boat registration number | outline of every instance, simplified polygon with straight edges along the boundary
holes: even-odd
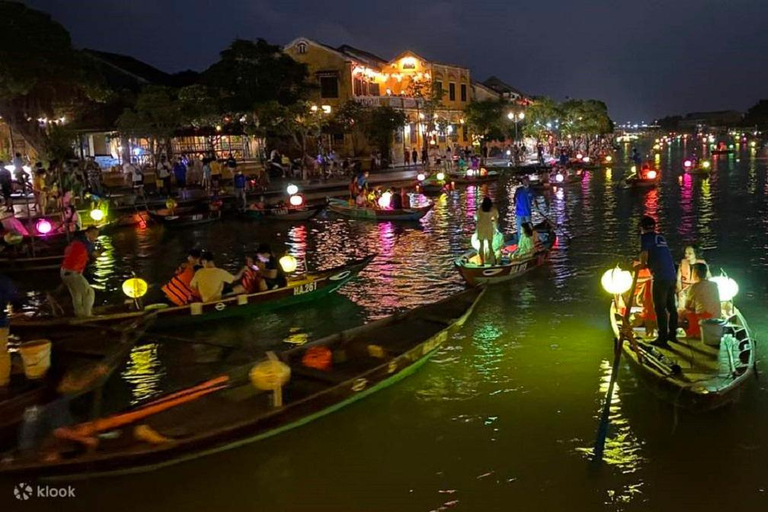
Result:
[[[313,281],[294,287],[294,295],[299,295],[315,291],[317,288],[317,282]]]
[[[195,221],[202,220],[203,218],[203,214],[195,214],[192,216],[192,220]]]

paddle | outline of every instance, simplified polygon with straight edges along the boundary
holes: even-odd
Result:
[[[605,444],[609,422],[610,409],[614,387],[619,373],[620,361],[623,346],[629,325],[629,318],[633,304],[638,275],[639,271],[634,271],[629,296],[622,320],[622,324],[619,334],[619,338],[615,343],[615,351],[611,377],[604,404],[598,429],[594,448],[592,462],[599,462],[603,459]]]

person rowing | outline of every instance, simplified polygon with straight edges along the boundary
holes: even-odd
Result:
[[[202,268],[201,260],[201,252],[197,249],[192,249],[188,252],[186,261],[181,264],[177,269],[174,275],[168,283],[162,287],[162,290],[170,302],[178,306],[182,306],[187,304],[198,298],[199,294],[191,287],[191,283],[197,271]]]

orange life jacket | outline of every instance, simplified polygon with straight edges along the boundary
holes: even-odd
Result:
[[[194,266],[184,263],[170,281],[162,287],[162,290],[170,301],[179,306],[182,306],[187,304],[197,297],[197,293],[189,286],[195,274]]]
[[[245,270],[242,279],[242,285],[247,294],[254,293],[258,290],[259,272],[253,270],[249,268]]]

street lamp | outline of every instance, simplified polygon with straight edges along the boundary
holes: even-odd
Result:
[[[510,111],[507,116],[509,120],[514,121],[515,125],[515,143],[518,139],[518,125],[519,121],[522,121],[525,117],[525,112],[515,113]]]

